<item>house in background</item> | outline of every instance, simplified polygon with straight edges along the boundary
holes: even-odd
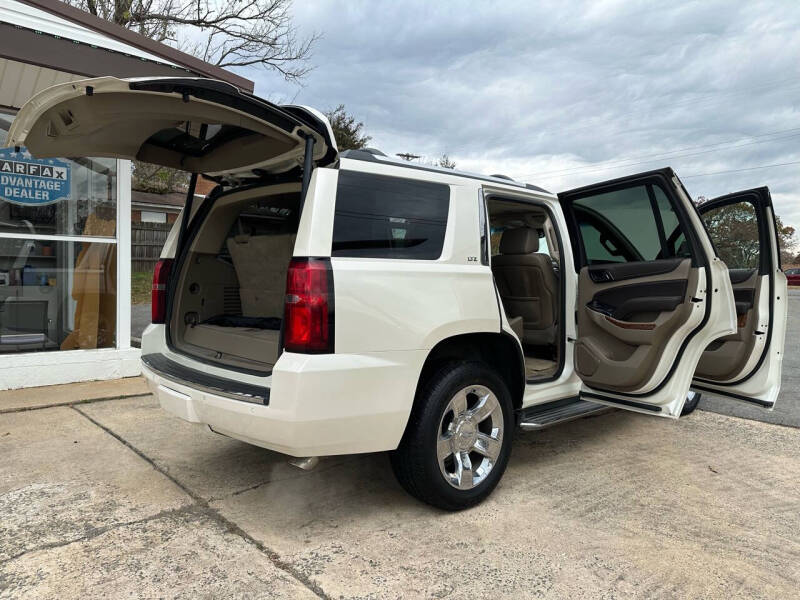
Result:
[[[185,202],[186,194],[179,192],[173,192],[162,194],[132,190],[131,195],[131,221],[134,226],[139,223],[152,223],[170,225],[174,223]]]
[[[131,272],[136,273],[152,273],[170,230],[178,218],[186,200],[186,191],[178,191],[161,194],[136,190],[131,191]],[[196,187],[195,201],[197,206],[217,184],[199,176]]]
[[[131,347],[131,247],[132,217],[131,166],[128,161],[104,158],[80,157],[38,160],[21,148],[4,148],[7,132],[17,110],[36,93],[55,84],[102,76],[130,77],[155,76],[208,77],[222,80],[252,93],[253,82],[55,0],[0,0],[0,169],[20,163],[33,175],[0,185],[0,389],[132,376],[139,373],[139,350]],[[142,199],[137,219],[166,219],[165,227],[181,207],[173,199],[149,204]],[[45,199],[34,184],[56,172],[60,180],[48,182],[49,195]]]
[[[148,223],[173,224],[176,220],[185,203],[186,197],[186,191],[177,191],[161,194],[133,189],[131,195],[131,220],[132,224],[141,223]],[[195,198],[201,200],[217,185],[213,182],[200,177],[197,182]]]

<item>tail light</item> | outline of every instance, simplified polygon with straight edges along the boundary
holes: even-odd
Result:
[[[333,275],[329,259],[301,258],[294,258],[290,263],[287,274],[287,280],[284,319],[284,346],[287,351],[302,353],[332,353],[334,348],[334,305]]]
[[[173,259],[161,259],[156,264],[154,270],[151,297],[151,321],[155,324],[165,324],[166,316],[168,285]]]

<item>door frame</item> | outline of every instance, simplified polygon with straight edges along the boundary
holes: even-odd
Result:
[[[568,342],[566,320],[567,308],[565,266],[566,262],[565,245],[563,235],[553,207],[549,206],[546,201],[528,196],[519,195],[503,190],[493,189],[484,185],[480,189],[480,197],[482,208],[486,216],[486,227],[488,234],[485,242],[488,261],[488,265],[491,270],[491,214],[488,208],[488,203],[492,198],[537,207],[546,213],[552,224],[558,246],[560,259],[559,293],[560,321],[557,334],[559,346],[559,359],[555,373],[550,376],[529,381],[525,375],[525,386],[544,384],[556,381],[562,377],[566,363],[566,346]],[[501,317],[501,331],[502,329],[502,317],[506,313],[492,274],[494,289]],[[524,352],[521,339],[520,344],[520,351],[524,360]]]
[[[636,174],[559,193],[558,195],[568,226],[573,246],[573,253],[576,272],[579,276],[581,268],[588,265],[580,229],[572,207],[573,200],[606,192],[610,192],[635,186],[658,183],[671,205],[691,249],[691,268],[702,268],[705,272],[707,289],[705,310],[702,320],[684,339],[669,370],[663,380],[652,389],[646,392],[621,392],[594,388],[589,392],[582,391],[580,395],[625,407],[632,407],[654,413],[662,413],[662,406],[639,401],[646,399],[662,390],[674,376],[679,366],[689,342],[707,325],[710,317],[714,294],[709,291],[715,286],[710,265],[711,257],[707,255],[685,204],[675,193],[683,194],[688,202],[693,204],[691,198],[680,180],[670,167]],[[702,224],[699,214],[694,214],[698,221]],[[626,399],[614,398],[618,396]],[[613,395],[608,397],[603,394]]]
[[[768,186],[735,192],[710,200],[697,208],[698,215],[702,216],[704,212],[743,202],[750,202],[755,209],[759,239],[759,259],[758,276],[768,275],[769,308],[767,337],[760,357],[754,368],[744,376],[734,381],[721,383],[701,378],[693,378],[692,388],[716,394],[724,395],[766,407],[772,407],[773,403],[735,393],[695,384],[695,381],[720,387],[732,387],[746,382],[759,371],[767,357],[772,343],[775,315],[775,271],[781,269],[780,249],[777,243],[778,237],[773,205]],[[771,244],[773,233],[775,237],[775,247]],[[771,217],[772,227],[767,223]],[[709,234],[709,238],[713,243],[713,239]]]

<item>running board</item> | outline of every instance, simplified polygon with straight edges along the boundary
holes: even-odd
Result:
[[[520,428],[524,430],[540,430],[561,423],[610,410],[608,406],[574,398],[557,401],[530,407],[521,412]]]

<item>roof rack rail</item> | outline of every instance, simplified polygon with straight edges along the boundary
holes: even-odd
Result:
[[[489,176],[448,169],[440,167],[408,162],[388,156],[378,150],[364,148],[366,149],[350,149],[342,151],[339,155],[341,158],[389,164],[395,167],[433,172],[446,175],[450,175],[484,181],[503,181],[510,182],[505,185],[512,185],[530,190],[550,194],[544,189],[531,184],[518,182],[505,175],[493,175]]]

